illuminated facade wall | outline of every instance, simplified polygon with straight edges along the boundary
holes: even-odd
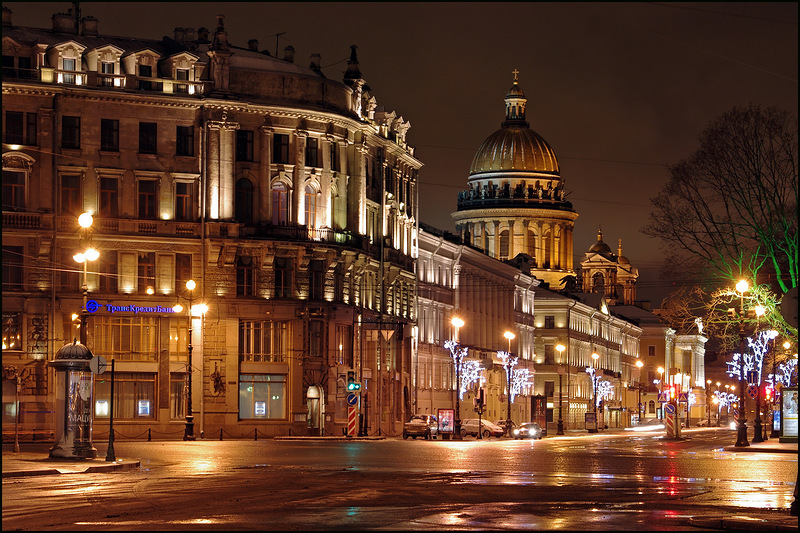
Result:
[[[44,363],[80,330],[71,316],[82,308],[82,268],[71,257],[89,243],[100,251],[100,259],[87,267],[89,298],[100,304],[89,320],[88,345],[97,354],[117,360],[121,417],[115,428],[125,437],[150,429],[159,437],[180,436],[186,405],[187,368],[191,365],[195,432],[262,435],[340,433],[348,418],[343,375],[352,368],[364,384],[359,405],[368,433],[398,434],[410,408],[411,359],[415,302],[416,210],[418,161],[406,140],[409,123],[378,105],[362,78],[354,46],[343,81],[330,80],[321,74],[317,55],[308,67],[296,64],[290,46],[279,59],[251,44],[243,48],[230,43],[221,15],[214,30],[177,28],[173,37],[157,41],[100,36],[97,21],[87,17],[76,34],[72,15],[57,15],[52,29],[16,28],[6,7],[3,12],[3,278],[4,364],[26,368],[21,421],[25,427],[51,428],[50,402],[52,373]],[[192,321],[192,356],[189,362],[188,314],[171,311],[176,302],[188,309],[187,279],[197,280],[192,302],[207,304],[208,312]],[[94,215],[93,227],[81,233],[75,219],[84,210]],[[98,398],[107,393],[107,375],[98,377]],[[96,414],[96,432],[103,435],[105,414]]]

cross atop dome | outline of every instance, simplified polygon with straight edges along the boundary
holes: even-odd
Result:
[[[512,72],[514,76],[514,83],[517,83],[518,81],[518,77],[519,71],[516,69],[515,68]]]

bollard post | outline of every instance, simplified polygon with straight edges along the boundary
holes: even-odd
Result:
[[[219,440],[222,441],[223,439],[223,432],[222,428],[220,429]]]
[[[254,439],[255,441],[259,440],[257,438],[257,435],[258,431],[256,427],[254,430]]]
[[[150,442],[151,440],[151,428],[148,428],[148,436],[147,441]]]
[[[34,426],[32,436],[32,441],[35,442],[36,440],[36,429]]]

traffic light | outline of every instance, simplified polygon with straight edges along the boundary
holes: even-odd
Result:
[[[677,391],[676,386],[672,385],[669,388],[669,395],[670,399],[675,399],[677,396]]]
[[[764,397],[765,399],[768,403],[772,401],[773,396],[773,392],[772,387],[768,386],[765,385],[764,390]]]
[[[346,386],[347,390],[351,392],[360,390],[361,384],[355,381],[355,371],[347,371],[347,377]]]

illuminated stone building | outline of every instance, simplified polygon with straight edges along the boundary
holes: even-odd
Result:
[[[589,248],[580,264],[580,277],[583,289],[587,291],[603,294],[609,305],[633,305],[636,300],[636,281],[638,277],[638,271],[622,253],[622,238],[619,242],[617,253],[613,253],[611,249],[603,240],[602,230],[598,230],[597,241]]]
[[[318,53],[302,66],[289,45],[280,59],[261,49],[255,39],[240,47],[230,41],[221,15],[213,29],[176,28],[173,36],[156,40],[102,36],[97,19],[56,13],[51,29],[14,27],[11,11],[3,7],[3,363],[23,374],[19,421],[28,431],[52,428],[52,372],[46,364],[60,347],[79,335],[84,269],[72,256],[89,245],[100,251],[99,259],[85,266],[88,295],[87,346],[116,365],[115,428],[121,436],[180,437],[191,397],[196,436],[342,434],[349,420],[345,381],[349,370],[363,386],[356,402],[359,432],[397,434],[411,407],[411,356],[415,303],[416,209],[419,162],[405,139],[410,123],[380,106],[361,74],[354,45],[342,81],[324,76]],[[95,376],[95,433],[108,435],[109,375]],[[4,427],[13,422],[13,393],[3,381]],[[95,217],[90,228],[81,230],[76,218],[85,211]],[[189,319],[189,303],[208,306]],[[185,288],[190,278],[198,284],[192,292]]]

